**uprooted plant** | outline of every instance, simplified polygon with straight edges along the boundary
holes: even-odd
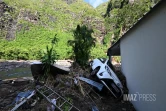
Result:
[[[49,48],[48,44],[46,47],[46,52],[45,50],[44,55],[41,59],[42,65],[43,63],[43,68],[44,74],[42,78],[40,79],[43,80],[44,80],[44,83],[47,79],[47,78],[52,76],[50,73],[51,64],[52,66],[55,62],[55,60],[57,57],[58,56],[55,50],[54,49],[55,44],[58,42],[57,35],[56,33],[55,35],[51,42],[51,47]]]

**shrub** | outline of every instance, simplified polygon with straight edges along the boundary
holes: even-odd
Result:
[[[46,47],[46,52],[44,52],[44,55],[41,59],[41,61],[43,64],[44,75],[42,79],[46,80],[49,76],[50,70],[51,65],[53,65],[57,56],[56,52],[54,50],[54,46],[57,41],[57,40],[56,36],[58,35],[55,35],[51,42],[52,46],[51,44],[51,48],[49,48],[48,44]]]
[[[69,40],[68,43],[71,47],[72,46],[73,53],[72,56],[74,58],[75,62],[79,64],[81,66],[85,66],[88,61],[90,57],[90,54],[91,48],[95,46],[95,40],[92,36],[91,33],[92,35],[93,31],[92,29],[88,29],[84,24],[83,26],[77,25],[76,31],[75,29],[73,32],[74,36],[74,40]]]

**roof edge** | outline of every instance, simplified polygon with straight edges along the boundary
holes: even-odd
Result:
[[[152,12],[153,12],[154,8],[155,10],[157,6],[158,7],[161,3],[165,1],[166,2],[165,0],[161,0],[153,6],[151,10],[145,13],[144,14],[141,18],[137,19],[139,20],[133,24],[134,25],[130,27],[118,40],[108,49],[107,54],[108,56],[112,56],[110,55],[111,53],[108,51],[114,52],[114,50],[112,50],[117,48],[113,48],[118,46],[117,45],[121,46],[120,45],[120,42],[122,38],[124,38],[125,35],[131,31],[131,29],[132,29],[137,26],[140,22],[144,20],[144,18]],[[113,53],[111,54],[114,55],[118,55]],[[118,50],[120,51],[120,49],[117,49]],[[118,53],[120,54],[120,52]],[[119,47],[119,48],[120,48],[121,47]],[[117,52],[117,51],[116,50],[116,52]]]

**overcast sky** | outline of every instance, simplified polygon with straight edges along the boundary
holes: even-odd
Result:
[[[86,2],[90,4],[95,8],[101,4],[109,0],[83,0]]]

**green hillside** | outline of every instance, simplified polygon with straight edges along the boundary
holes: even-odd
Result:
[[[95,9],[88,4],[80,0],[70,0],[70,2],[67,0],[29,0],[4,0],[5,5],[9,6],[8,9],[3,12],[3,16],[6,20],[2,22],[6,25],[1,28],[1,35],[0,48],[3,50],[0,50],[0,59],[39,59],[40,52],[44,50],[47,44],[50,44],[50,41],[56,33],[59,40],[58,44],[56,46],[56,51],[60,57],[57,59],[69,59],[71,55],[68,55],[68,51],[70,51],[72,47],[67,46],[67,41],[73,38],[73,31],[78,24],[84,24],[93,29],[94,30],[93,37],[97,38],[98,42],[96,47],[92,51],[92,57],[97,57],[95,56],[101,57],[105,56],[106,47],[102,46],[98,49],[100,46],[99,43],[105,35],[101,33],[104,31],[104,20],[101,16],[97,9]],[[8,28],[10,23],[13,26],[10,28]],[[9,40],[11,41],[6,41],[6,39]]]
[[[56,33],[59,40],[55,47],[56,52],[60,57],[56,59],[70,59],[70,54],[67,52],[71,52],[72,48],[67,45],[67,41],[73,39],[73,30],[75,30],[78,25],[86,25],[88,28],[93,30],[94,32],[92,36],[97,39],[95,47],[91,49],[91,58],[106,57],[106,52],[111,43],[115,43],[122,35],[128,31],[130,27],[134,24],[148,11],[160,0],[136,0],[132,1],[128,0],[111,0],[108,2],[101,5],[95,9],[91,6],[81,0],[2,0],[5,2],[0,2],[0,59],[39,59],[46,46],[51,44],[50,42]]]

